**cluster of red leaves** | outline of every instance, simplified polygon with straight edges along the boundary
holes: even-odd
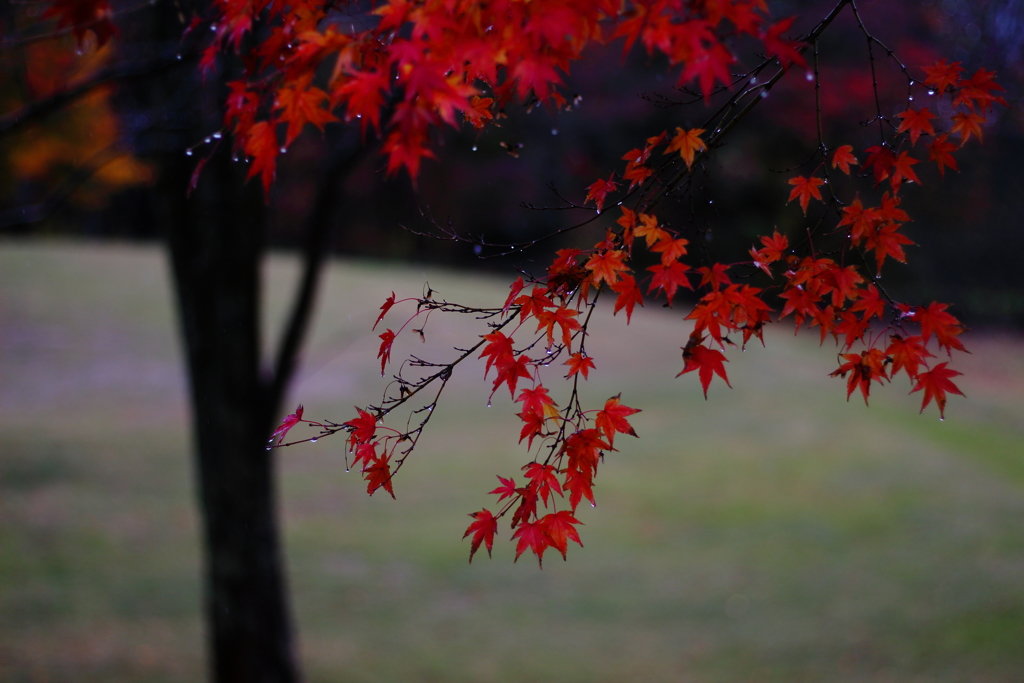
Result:
[[[933,338],[940,351],[966,350],[957,338],[964,328],[942,303],[916,307],[893,301],[863,273],[870,253],[879,271],[887,258],[905,261],[902,246],[912,242],[898,231],[910,218],[900,206],[902,179],[920,181],[911,167],[916,161],[899,147],[906,140],[912,148],[922,136],[938,138],[927,109],[905,112],[891,145],[866,150],[865,176],[877,186],[889,180],[878,206],[866,207],[858,196],[844,207],[834,195],[832,201],[839,209],[835,233],[843,241],[842,255],[861,254],[861,260],[850,265],[812,252],[799,257],[786,236],[775,232],[750,249],[751,262],[691,266],[687,239],[660,223],[655,215],[621,205],[615,228],[591,249],[566,248],[558,251],[545,276],[530,282],[518,277],[501,309],[494,310],[503,318],[480,342],[485,378],[494,370],[492,394],[504,386],[522,407],[520,438],[531,452],[538,441],[537,456],[524,467],[525,481],[499,477],[497,514],[486,508],[472,514],[470,559],[484,545],[490,554],[500,518],[510,513],[517,558],[529,549],[541,560],[549,547],[565,556],[569,540],[580,544],[575,513],[583,498],[594,504],[593,480],[605,452],[614,450],[615,434],[635,434],[627,418],[638,411],[611,397],[599,411],[583,411],[576,391],[581,376],[585,381],[596,363],[585,351],[586,320],[581,316],[604,290],[616,295],[613,314],[625,311],[627,323],[646,295],[661,296],[670,307],[680,289],[703,292],[686,317],[695,324],[682,353],[684,365],[679,375],[696,372],[705,395],[716,374],[728,385],[724,351],[734,334],[745,344],[754,336],[763,342],[762,327],[771,320],[770,295],[782,304],[779,320],[793,315],[796,328],[819,326],[822,342],[831,335],[841,349],[841,365],[832,375],[847,378],[847,398],[858,389],[867,402],[872,382],[887,382],[902,370],[912,383],[911,392],[923,391],[922,412],[933,399],[943,415],[947,393],[961,393],[951,379],[959,374],[943,362],[930,367],[928,359],[936,357],[926,346]],[[657,175],[647,164],[653,152],[663,145],[665,155],[677,154],[688,170],[707,149],[702,129],[677,129],[674,135],[662,133],[624,156],[631,187]],[[956,78],[944,87],[958,105],[987,112],[999,98],[986,98],[996,87],[985,71],[968,80]],[[564,352],[573,386],[571,399],[561,409],[541,380],[541,369]],[[798,200],[805,215],[812,199],[822,201],[827,177],[813,175],[792,180],[791,201]],[[859,163],[851,145],[839,146],[822,159],[819,169],[830,167],[849,175]],[[588,186],[586,201],[601,207],[619,187],[612,176]],[[734,282],[737,273],[748,277],[752,266],[779,283],[765,288]],[[634,270],[632,263],[642,250],[658,262],[642,271]],[[872,331],[872,323],[886,323],[887,313],[892,313],[888,336]],[[393,335],[389,329],[381,349],[382,364],[387,362]],[[925,87],[939,87],[941,76],[928,71]],[[518,348],[515,335],[524,331],[534,339]],[[956,166],[951,157],[935,159],[940,169]],[[533,359],[528,352],[542,343],[546,355]],[[894,163],[887,167],[878,158],[887,149]],[[382,307],[382,317],[394,303],[394,294]],[[372,443],[354,439],[356,449]],[[385,480],[371,479],[371,490]],[[568,498],[567,509],[556,504]]]
[[[956,337],[965,328],[946,310],[948,305],[936,303],[924,307],[884,301],[877,287],[865,283],[856,266],[842,266],[831,259],[789,255],[784,259],[788,268],[783,274],[786,281],[780,296],[786,302],[780,317],[792,314],[798,327],[806,322],[820,326],[823,341],[831,333],[847,352],[859,341],[869,347],[859,353],[843,353],[841,366],[832,375],[847,377],[847,395],[858,389],[867,401],[872,381],[885,382],[902,370],[912,382],[912,392],[924,391],[922,410],[934,399],[942,416],[947,393],[962,393],[949,379],[959,374],[941,363],[930,369],[926,358],[934,357],[924,346],[933,334],[940,350],[965,350]],[[971,78],[963,79],[960,64],[943,61],[924,69],[923,86],[930,96],[950,96],[954,113],[948,117],[949,132],[936,131],[934,120],[940,118],[927,107],[907,109],[897,115],[900,120],[893,140],[865,149],[864,173],[878,186],[889,181],[878,206],[865,206],[859,195],[841,209],[836,231],[845,233],[845,251],[872,255],[878,275],[887,257],[905,263],[904,246],[914,243],[899,230],[911,218],[900,206],[899,194],[906,181],[921,182],[913,167],[921,161],[911,153],[922,137],[927,137],[928,161],[934,162],[941,176],[947,168],[958,169],[953,153],[973,136],[982,139],[981,125],[995,103],[1006,104],[993,73],[980,68]],[[817,175],[793,177],[789,202],[797,199],[805,215],[811,200],[826,201],[820,190],[827,182],[827,162],[848,176],[858,162],[851,145],[842,145],[820,164]],[[888,307],[898,314],[897,329],[886,346],[879,337],[868,338],[873,317],[883,321]],[[775,248],[770,253],[751,251],[755,264],[762,268],[782,257]],[[904,326],[911,322],[920,324],[920,335],[909,334]],[[950,141],[950,136],[960,137],[959,146]],[[840,202],[832,195],[832,206]]]
[[[308,123],[320,128],[333,120],[359,121],[363,130],[382,134],[389,174],[404,168],[415,180],[422,160],[434,156],[430,146],[430,128],[464,122],[479,128],[495,121],[509,101],[540,102],[556,108],[568,104],[559,90],[563,77],[588,45],[623,38],[626,51],[639,42],[649,54],[661,53],[672,66],[682,65],[678,85],[696,82],[704,95],[732,79],[729,68],[736,60],[722,36],[748,35],[762,42],[766,54],[786,63],[804,64],[796,42],[782,38],[793,19],[771,23],[763,0],[561,0],[526,2],[519,0],[394,0],[374,4],[371,13],[352,23],[353,6],[338,14],[335,3],[320,0],[274,3],[263,0],[217,0],[210,22],[215,36],[202,57],[203,69],[214,70],[220,51],[238,51],[245,36],[260,38],[244,59],[245,76],[232,83],[225,123],[234,134],[236,147],[252,160],[249,177],[260,176],[266,189],[273,181],[277,158]],[[592,185],[591,196],[598,202],[616,184],[610,180]],[[681,139],[679,152],[692,160],[693,144]]]
[[[585,349],[588,320],[602,291],[615,295],[613,315],[624,310],[627,323],[645,295],[662,297],[670,307],[681,289],[700,293],[686,319],[694,321],[679,375],[696,372],[705,395],[715,375],[727,384],[725,346],[761,337],[775,301],[782,305],[779,320],[792,315],[796,326],[819,326],[823,342],[830,334],[841,348],[837,376],[847,377],[847,398],[858,389],[867,401],[872,383],[890,381],[902,370],[923,395],[922,410],[934,399],[942,415],[948,393],[960,393],[945,362],[929,366],[931,338],[941,351],[965,350],[957,338],[964,328],[941,303],[918,307],[894,301],[865,275],[870,254],[877,273],[887,258],[905,262],[904,246],[913,243],[899,230],[910,218],[900,207],[900,192],[908,181],[919,183],[913,151],[922,138],[940,174],[957,167],[953,153],[973,136],[981,139],[984,118],[1001,99],[992,73],[981,70],[965,80],[960,65],[941,62],[926,69],[922,87],[953,100],[948,133],[935,129],[939,118],[927,107],[900,112],[893,137],[866,149],[862,166],[851,144],[821,151],[818,169],[790,180],[789,201],[797,201],[805,216],[817,200],[838,214],[833,238],[843,242],[837,259],[816,254],[810,240],[796,248],[778,231],[750,250],[751,260],[731,264],[694,262],[687,237],[661,223],[650,209],[621,207],[615,224],[592,249],[568,248],[558,251],[543,277],[513,283],[503,307],[485,311],[492,329],[464,357],[479,349],[492,395],[504,386],[520,408],[520,442],[533,454],[520,479],[499,477],[498,510],[472,512],[470,561],[482,545],[490,552],[500,519],[508,515],[518,558],[529,549],[540,561],[550,547],[565,557],[569,541],[581,544],[575,510],[584,498],[593,504],[596,471],[619,434],[636,435],[628,419],[638,411],[612,396],[601,409],[583,409],[577,389],[597,365]],[[562,106],[561,77],[589,43],[623,37],[626,51],[637,43],[683,67],[678,83],[697,82],[704,96],[731,79],[728,67],[735,59],[720,38],[726,31],[762,40],[766,54],[785,66],[803,63],[798,43],[782,39],[792,20],[770,24],[761,0],[548,0],[544,2],[453,0],[393,0],[374,5],[372,28],[346,30],[322,0],[282,6],[259,0],[218,0],[214,39],[203,62],[212,69],[219,50],[238,47],[258,19],[268,27],[246,62],[245,77],[231,84],[226,120],[239,148],[253,159],[249,176],[260,175],[265,188],[272,183],[276,158],[310,122],[319,128],[341,117],[382,135],[390,173],[403,168],[415,179],[423,158],[431,156],[429,129],[464,122],[480,128],[496,118],[513,99]],[[405,432],[381,426],[390,408],[357,409],[357,417],[323,432],[348,431],[348,450],[372,494],[381,487],[394,497],[392,480],[426,424]],[[594,181],[585,196],[600,212],[613,194],[661,181],[652,161],[655,150],[688,172],[711,152],[704,128],[680,128],[651,137],[623,156],[624,172]],[[844,204],[828,183],[829,167],[851,177],[855,166],[878,188],[886,183],[876,207],[856,196]],[[572,395],[560,406],[542,381],[543,369],[563,356]],[[416,313],[398,329],[382,332],[378,358],[385,373],[394,342],[413,318],[434,307],[429,297],[417,300]],[[452,365],[417,384],[395,376],[402,393],[386,405],[399,405],[435,379],[450,376]],[[759,270],[772,279],[765,288],[734,281]],[[299,410],[274,434],[281,437],[302,418]],[[378,325],[398,302],[393,293],[381,308]],[[889,312],[888,336],[872,332],[872,323],[885,322]]]
[[[590,302],[587,294],[620,284],[626,252],[615,248],[622,238],[612,235],[592,251],[569,249],[559,251],[546,276],[528,284],[521,277],[513,284],[503,308],[493,311],[504,318],[476,345],[485,361],[484,377],[493,376],[492,395],[504,386],[517,403],[522,403],[520,442],[526,441],[528,450],[537,451],[533,460],[524,467],[525,482],[499,477],[502,485],[493,491],[502,507],[496,514],[487,509],[475,513],[465,536],[472,535],[471,559],[482,544],[491,550],[499,519],[509,514],[518,557],[529,549],[541,560],[547,549],[552,547],[565,557],[569,540],[581,545],[574,513],[583,498],[594,504],[593,484],[603,453],[614,449],[616,434],[637,435],[627,419],[639,411],[621,403],[619,396],[607,399],[601,409],[583,410],[575,390],[565,408],[560,408],[541,380],[542,369],[563,353],[568,371],[565,377],[577,384],[581,378],[585,381],[596,365],[584,348],[584,329],[579,317]],[[391,494],[392,462],[401,462],[405,454],[396,457],[396,448],[412,439],[412,435],[378,427],[375,413],[357,408],[358,417],[342,425],[349,432],[348,447],[356,466],[361,466],[370,494],[382,487]],[[390,348],[397,334],[388,329],[381,347],[382,369],[390,360]],[[400,302],[392,295],[382,306],[377,324]],[[418,300],[415,314],[398,331],[430,307],[428,300]],[[528,350],[540,344],[546,347],[543,355],[534,359]],[[524,348],[517,347],[516,334],[531,336]],[[515,324],[508,334],[502,328]]]

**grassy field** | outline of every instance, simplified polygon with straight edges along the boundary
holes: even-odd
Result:
[[[493,557],[467,565],[466,514],[492,502],[484,493],[527,461],[507,394],[489,408],[479,365],[457,374],[419,451],[396,482],[397,500],[367,496],[356,474],[345,474],[340,438],[281,452],[288,561],[304,664],[311,682],[468,682],[1019,682],[1024,680],[1024,340],[972,333],[965,340],[974,354],[956,358],[966,399],[952,397],[943,423],[901,384],[875,388],[871,407],[845,399],[843,381],[826,376],[835,366],[834,348],[780,327],[768,335],[768,348],[730,353],[731,390],[716,381],[706,402],[693,375],[675,379],[688,328],[676,313],[645,309],[631,324],[605,315],[589,347],[599,366],[588,393],[594,404],[621,390],[624,402],[644,409],[633,421],[642,439],[621,438],[620,452],[609,454],[597,482],[598,507],[581,511],[585,548],[572,548],[567,563],[550,554],[543,570],[527,559],[517,565],[504,527]],[[0,678],[12,682],[197,681],[204,673],[197,532],[183,377],[164,258],[151,248],[7,242],[0,249]],[[308,416],[347,419],[382,390],[371,323],[389,291],[418,293],[426,280],[446,298],[501,301],[508,284],[439,271],[340,262],[330,272],[316,332],[290,403],[304,402]],[[437,356],[479,332],[468,319],[437,320],[427,327],[427,348],[414,341],[396,349]],[[294,262],[281,256],[268,269],[271,330],[295,278]]]

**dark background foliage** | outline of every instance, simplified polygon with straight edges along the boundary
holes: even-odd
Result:
[[[494,244],[534,240],[587,217],[581,210],[537,211],[522,206],[563,206],[561,196],[581,204],[588,184],[624,166],[620,156],[660,130],[699,126],[714,108],[678,91],[649,58],[635,51],[623,59],[620,40],[594,53],[567,81],[566,93],[580,95],[569,111],[509,107],[499,129],[438,133],[436,162],[427,161],[417,188],[406,177],[386,178],[383,158],[369,154],[346,184],[346,212],[331,238],[331,250],[339,254],[438,263],[473,269],[530,268],[561,245],[592,246],[615,215],[508,257],[481,259],[471,243],[435,240],[415,233],[437,232],[431,221]],[[1024,167],[1018,162],[1024,152],[1024,59],[1024,4],[1023,0],[884,2],[859,3],[871,30],[903,60],[913,77],[940,57],[963,62],[969,73],[982,66],[996,70],[1011,108],[999,110],[981,146],[972,140],[960,158],[961,173],[923,174],[922,186],[905,193],[905,206],[915,221],[905,230],[918,245],[908,250],[908,264],[888,266],[885,275],[898,299],[951,301],[968,325],[1024,326],[1024,286],[1016,259],[1024,248],[1019,218],[1024,212]],[[715,253],[740,261],[753,240],[775,228],[791,235],[802,234],[808,224],[794,204],[785,204],[788,177],[813,171],[816,161],[802,167],[815,147],[814,84],[797,68],[712,157],[697,178],[692,192],[680,198],[666,216],[672,226],[713,240]],[[877,128],[860,124],[875,114],[866,44],[846,12],[821,45],[821,89],[825,139],[832,146],[850,142],[858,151],[878,141]],[[325,135],[309,130],[282,161],[272,196],[271,245],[288,249],[299,245],[324,157],[347,133],[336,128]],[[156,239],[158,207],[147,186],[134,186],[115,195],[98,210],[65,203],[45,225],[2,225],[4,232],[51,232],[147,240]],[[143,159],[159,141],[152,113],[115,93],[122,138]],[[905,81],[891,60],[876,53],[883,115],[893,116],[906,105]],[[807,31],[832,5],[825,0],[770,2],[774,16],[800,15],[793,34]],[[32,197],[32,190],[12,182],[3,197],[7,213]],[[743,63],[750,66],[758,57],[738,46]],[[209,148],[200,140],[194,140],[196,160]]]

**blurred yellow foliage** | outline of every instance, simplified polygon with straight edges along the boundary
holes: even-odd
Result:
[[[1,172],[11,181],[10,186],[19,186],[21,181],[30,181],[36,186],[32,192],[42,191],[48,195],[78,173],[82,176],[76,187],[67,187],[69,201],[85,208],[99,208],[118,190],[134,185],[152,183],[154,175],[152,166],[136,158],[120,142],[120,124],[110,102],[113,86],[100,86],[56,113],[31,124],[6,142],[3,156],[0,160]],[[24,46],[22,69],[5,69],[0,75],[0,90],[5,93],[2,104],[3,114],[15,111],[35,100],[51,95],[92,75],[110,59],[112,51],[109,45],[100,50],[88,49],[79,55],[72,40],[55,38]]]

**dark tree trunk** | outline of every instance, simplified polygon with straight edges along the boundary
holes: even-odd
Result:
[[[256,184],[246,185],[243,166],[232,163],[224,150],[210,159],[190,200],[169,201],[169,244],[191,384],[198,480],[207,564],[206,607],[214,680],[220,683],[286,683],[297,680],[277,521],[273,452],[266,449],[273,418],[268,389],[260,374],[259,272],[265,237],[263,200]],[[180,162],[166,169],[168,192],[184,192],[191,169]]]
[[[246,182],[247,164],[233,162],[229,136],[210,135],[221,128],[231,66],[201,82],[196,63],[198,42],[194,34],[182,39],[183,24],[193,15],[204,15],[205,0],[177,3],[159,3],[122,24],[117,64],[86,86],[40,105],[29,118],[42,116],[109,80],[121,85],[114,98],[123,120],[133,122],[125,134],[137,154],[156,165],[156,211],[168,244],[190,385],[197,478],[204,547],[206,633],[213,683],[295,683],[301,680],[295,651],[278,522],[273,451],[268,448],[268,440],[305,339],[326,254],[330,225],[338,222],[339,182],[357,165],[366,149],[355,130],[328,135],[328,154],[306,228],[304,270],[273,362],[264,366],[260,338],[260,269],[265,251],[267,210],[259,182]],[[0,136],[23,120],[0,121]],[[195,184],[192,176],[200,157],[206,165]],[[192,155],[184,152],[204,140]]]

